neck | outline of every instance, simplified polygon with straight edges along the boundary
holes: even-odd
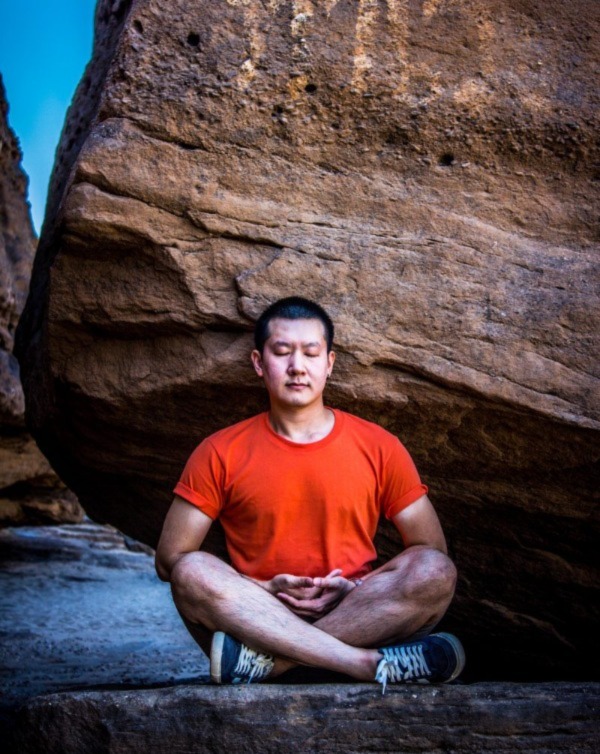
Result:
[[[327,436],[332,430],[335,423],[334,413],[321,404],[314,407],[304,407],[300,408],[271,406],[269,417],[270,424],[276,433],[294,442],[303,444],[315,442]]]

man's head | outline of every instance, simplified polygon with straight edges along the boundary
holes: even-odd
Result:
[[[315,303],[299,297],[290,297],[276,302],[266,309],[258,320],[255,331],[255,348],[250,355],[256,372],[263,380],[269,394],[272,411],[278,409],[322,407],[325,384],[331,373],[335,359],[335,354],[332,349],[333,337],[333,323],[325,311]]]
[[[270,305],[260,316],[255,325],[254,338],[256,350],[263,353],[265,343],[270,335],[269,325],[273,319],[287,319],[291,320],[304,319],[317,319],[322,323],[328,352],[332,351],[334,335],[334,326],[332,320],[322,307],[316,303],[305,298],[293,296],[281,299]]]

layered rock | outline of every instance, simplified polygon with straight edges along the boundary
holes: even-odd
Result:
[[[436,753],[528,752],[532,754],[589,753],[597,752],[598,703],[600,699],[598,684],[514,684],[503,683],[435,688],[411,687],[391,687],[383,699],[378,688],[368,684],[293,687],[287,686],[187,687],[158,690],[74,692],[38,697],[22,709],[14,738],[14,754],[35,754],[42,749],[49,754],[64,754],[128,752],[132,754],[173,750],[185,754],[204,750],[217,753],[243,750],[250,753],[275,754],[281,751],[329,754],[351,752]]]
[[[476,677],[589,676],[593,638],[598,629],[595,506],[599,449],[597,248],[595,232],[598,96],[593,84],[598,55],[599,6],[590,0],[539,4],[522,0],[428,2],[201,0],[102,1],[98,4],[95,54],[71,108],[60,148],[28,306],[20,331],[20,352],[30,417],[37,441],[92,515],[155,545],[177,476],[192,447],[211,431],[263,409],[266,400],[248,362],[253,320],[268,302],[293,292],[322,301],[336,321],[338,359],[327,397],[331,403],[382,424],[400,436],[415,457],[445,526],[462,579],[448,625],[463,635]],[[384,526],[380,538],[383,556],[398,550],[398,537]],[[219,552],[218,536],[207,545]]]
[[[58,520],[71,521],[81,520],[82,512],[77,500],[59,481],[33,439],[25,429],[24,398],[19,376],[19,367],[13,352],[15,330],[26,299],[36,243],[26,199],[27,179],[21,167],[21,152],[16,138],[8,124],[8,110],[3,83],[0,77],[0,524]]]

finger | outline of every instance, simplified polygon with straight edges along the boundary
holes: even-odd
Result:
[[[311,617],[318,617],[325,608],[329,606],[329,601],[324,603],[321,598],[314,600],[298,600],[291,596],[285,593],[281,593],[277,595],[278,599],[292,609],[296,614]]]
[[[299,601],[289,597],[289,595],[283,593],[278,596],[283,604],[295,614],[301,617],[312,618],[319,618],[323,613],[323,609],[315,610],[311,608],[307,608],[304,601]]]
[[[316,612],[318,611],[307,610],[300,608],[295,608],[291,606],[287,606],[290,610],[292,612],[300,617],[305,618],[316,619],[322,616],[322,612]]]
[[[324,610],[329,609],[338,602],[339,602],[342,596],[336,592],[334,593],[329,593],[313,600],[308,600],[294,601],[294,605],[300,609],[310,612],[312,614],[321,614]],[[289,600],[285,601],[290,605]]]
[[[299,600],[307,600],[314,599],[322,595],[323,589],[315,587],[309,587],[311,588],[292,589],[286,592],[286,593],[295,598]]]
[[[339,576],[326,579],[322,587],[327,590],[335,590],[343,588],[347,582],[347,580]]]
[[[330,578],[336,577],[341,575],[342,571],[341,569],[333,569],[327,576],[323,577],[318,577],[313,579],[313,583],[317,586],[324,587]]]
[[[313,587],[313,579],[310,577],[299,576],[285,575],[285,579],[284,583],[285,587],[289,589],[296,588],[308,588]]]
[[[280,601],[291,607],[300,609],[304,609],[306,601],[304,600],[299,600],[292,596],[284,592],[279,592],[276,596]]]
[[[347,581],[334,588],[326,588],[320,598],[311,602],[311,606],[323,606],[329,609],[338,604],[348,593],[352,588],[348,586],[352,583]]]
[[[317,583],[317,579],[315,579],[315,585],[327,590],[332,589],[345,589],[349,581],[343,577],[338,575],[338,576],[322,578],[318,580],[321,583]]]

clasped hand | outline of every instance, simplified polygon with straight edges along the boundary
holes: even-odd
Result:
[[[335,569],[326,576],[315,578],[282,574],[275,576],[267,583],[266,588],[295,613],[302,617],[316,619],[330,612],[355,586],[353,582],[341,576],[342,569]]]

